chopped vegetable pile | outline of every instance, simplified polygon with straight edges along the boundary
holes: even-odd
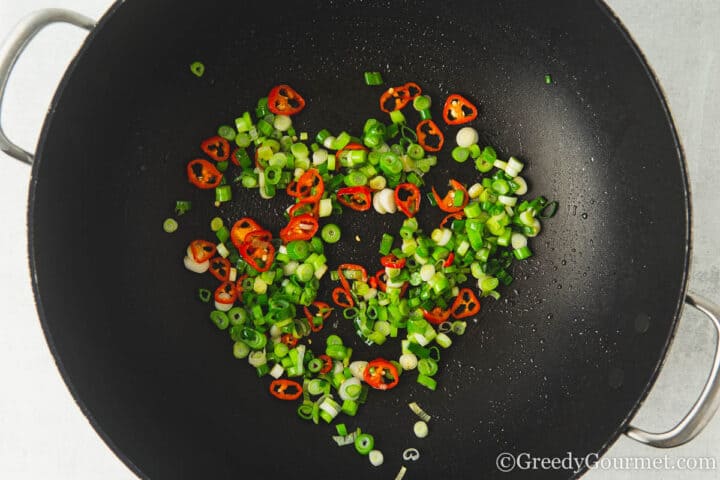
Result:
[[[289,85],[274,86],[252,112],[246,110],[231,126],[225,125],[199,146],[206,157],[191,160],[186,167],[188,182],[200,189],[214,190],[215,206],[231,201],[238,188],[255,189],[263,199],[285,194],[288,200],[287,223],[278,233],[267,230],[257,218],[243,217],[226,226],[217,216],[211,222],[214,240],[195,239],[189,244],[183,261],[188,271],[209,274],[216,279],[214,290],[200,289],[199,300],[215,305],[209,319],[220,329],[227,331],[233,342],[233,356],[249,361],[260,377],[270,375],[269,393],[278,399],[298,402],[297,415],[304,420],[332,423],[339,415],[355,416],[371,390],[391,390],[414,369],[416,382],[431,390],[436,390],[442,350],[451,347],[455,337],[464,334],[468,319],[479,314],[482,297],[500,298],[498,287],[512,283],[511,264],[531,257],[528,239],[541,233],[540,219],[552,216],[558,205],[543,198],[523,199],[529,188],[521,175],[524,164],[514,157],[502,161],[491,146],[480,146],[478,132],[468,125],[457,130],[451,158],[461,163],[471,159],[482,180],[468,185],[460,179],[447,179],[447,192],[434,189],[423,199],[423,176],[441,161],[436,154],[446,145],[443,130],[433,119],[430,99],[414,81],[385,89],[379,100],[379,110],[389,115],[388,123],[370,117],[361,132],[320,130],[314,137],[295,129],[293,118],[307,106],[304,97]],[[405,217],[399,232],[385,233],[379,246],[380,269],[373,273],[362,265],[344,263],[330,270],[324,246],[340,241],[346,232],[327,220],[345,209],[382,214],[402,213]],[[353,325],[358,335],[367,345],[381,345],[391,338],[401,338],[398,358],[360,360],[338,335],[329,335],[321,352],[312,351],[304,340],[321,330],[335,309]],[[446,125],[465,125],[478,119],[478,108],[462,94],[451,94],[442,105],[442,117]],[[373,436],[357,431],[351,434],[338,424],[337,444],[352,444],[376,466],[383,463],[382,453],[374,448]],[[431,232],[422,231],[416,217],[422,210],[437,208],[448,214]],[[413,403],[410,408],[422,419],[413,426],[417,438],[428,435],[429,415]],[[334,283],[331,300],[318,298],[320,282],[327,274]],[[383,78],[379,72],[365,72],[366,85],[383,85]],[[411,127],[403,111],[410,104],[420,121]],[[178,216],[190,210],[190,201],[178,201],[175,208]],[[176,219],[165,219],[164,230],[174,232],[179,228]],[[194,64],[193,73],[201,75],[201,69]]]

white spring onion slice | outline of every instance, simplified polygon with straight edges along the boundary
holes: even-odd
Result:
[[[408,449],[404,450],[402,455],[404,460],[411,461],[417,461],[420,457],[420,452],[415,448],[406,448]]]
[[[467,240],[463,240],[457,247],[456,250],[458,255],[463,256],[467,253],[471,245],[470,244]]]
[[[332,199],[328,198],[324,199],[321,199],[319,203],[319,208],[318,212],[320,217],[322,218],[330,216],[332,213]]]
[[[498,197],[498,201],[504,205],[511,207],[515,206],[517,202],[517,197],[511,196],[499,195]]]
[[[541,229],[541,224],[539,220],[538,219],[534,219],[532,224],[531,227],[533,231],[534,232],[530,235],[527,236],[531,237],[535,237],[540,233]]]
[[[415,253],[414,256],[415,261],[419,264],[422,265],[424,265],[428,263],[428,259],[419,255],[418,253]]]
[[[409,404],[409,408],[422,420],[425,422],[429,422],[432,417],[421,408],[416,402],[413,402]]]
[[[231,267],[228,280],[231,282],[235,282],[237,279],[237,270],[235,267]]]
[[[505,172],[512,177],[516,177],[520,173],[524,167],[524,164],[514,157],[510,157],[508,160],[507,165],[505,169]]]
[[[209,268],[209,264],[210,264],[209,260],[201,263],[195,262],[193,258],[189,256],[184,256],[184,265],[186,269],[195,273],[205,273]]]
[[[436,335],[435,340],[436,343],[443,348],[449,348],[452,344],[452,340],[449,336],[444,333],[441,332]]]
[[[377,296],[378,290],[374,288],[370,288],[363,296],[363,298],[367,301]]]
[[[479,141],[479,136],[478,131],[471,127],[462,127],[458,132],[456,136],[456,140],[457,144],[461,147],[467,148]]]
[[[231,303],[223,303],[215,301],[214,303],[216,310],[222,311],[225,312],[229,311],[233,306],[233,304]]]
[[[484,188],[480,183],[475,183],[468,189],[468,193],[470,198],[473,199],[478,198],[481,194],[483,192]]]
[[[334,143],[336,139],[334,136],[328,136],[323,142],[323,146],[328,149],[332,149],[331,148]]]
[[[292,120],[290,116],[284,115],[276,115],[274,118],[273,125],[275,129],[284,132],[288,130],[292,125]]]
[[[267,363],[267,359],[265,349],[260,351],[252,351],[248,356],[248,362],[252,367],[258,367]]]
[[[527,193],[528,189],[527,183],[526,182],[524,178],[520,176],[517,176],[512,180],[519,185],[518,189],[514,192],[517,195],[523,195]]]
[[[420,333],[415,333],[414,332],[413,337],[418,344],[424,347],[425,346],[431,341],[425,336]]]
[[[392,214],[397,211],[397,206],[394,197],[394,190],[386,188],[376,194],[379,198],[380,205],[385,212]]]
[[[276,379],[280,378],[283,374],[284,372],[284,368],[280,363],[276,363],[271,370],[270,369],[269,375]]]
[[[416,355],[412,353],[408,353],[400,355],[399,362],[403,370],[414,370],[417,366],[418,360]]]
[[[349,368],[352,375],[356,378],[362,380],[366,368],[368,363],[367,361],[354,361],[350,363]]]
[[[336,442],[338,446],[345,446],[354,444],[355,440],[359,433],[359,429],[347,435],[343,436],[336,435],[331,438]]]
[[[281,328],[277,324],[273,324],[270,329],[270,334],[273,341],[279,340],[279,338],[282,334],[283,333]]]
[[[511,239],[511,244],[513,249],[519,249],[524,247],[527,246],[527,238],[522,234],[517,232],[512,234]]]
[[[429,431],[427,423],[424,421],[420,420],[415,423],[413,427],[414,434],[419,438],[424,438],[428,436]]]
[[[338,393],[340,397],[343,401],[348,400],[356,400],[360,394],[355,394],[348,393],[348,388],[352,386],[357,386],[358,393],[361,388],[361,381],[357,378],[353,377],[348,379],[344,380],[338,389]]]
[[[334,418],[339,414],[339,410],[326,398],[319,406],[320,410],[323,410]]]
[[[372,465],[376,467],[382,465],[384,461],[384,457],[381,451],[377,450],[371,450],[369,453],[369,460]]]
[[[327,271],[329,267],[325,264],[324,264],[314,272],[314,275],[319,281]]]
[[[407,471],[407,469],[405,466],[401,466],[400,470],[399,471],[394,480],[403,480],[404,477]]]
[[[433,276],[436,272],[434,265],[430,264],[426,264],[421,267],[420,271],[420,275],[423,282],[428,282]]]
[[[431,239],[439,246],[445,246],[449,242],[452,237],[452,231],[447,228],[437,228],[432,231],[431,235]]]
[[[383,208],[381,199],[380,192],[376,192],[373,196],[373,206],[376,212],[377,212],[381,214],[385,214],[388,212]]]
[[[299,265],[298,261],[294,261],[289,261],[288,263],[283,266],[283,273],[288,277],[292,275],[297,269]]]
[[[507,162],[498,159],[494,161],[493,166],[496,168],[504,171],[505,170],[507,166]]]
[[[260,277],[256,277],[254,281],[253,287],[253,291],[259,295],[265,294],[267,292],[268,284]]]
[[[302,361],[302,359],[304,359],[305,354],[306,350],[306,346],[302,344],[300,344],[296,346],[297,354],[297,358],[301,360],[301,361],[297,361],[297,368],[296,366],[297,374],[298,376],[302,376],[304,373],[304,361]]]
[[[227,258],[230,254],[229,250],[227,248],[223,243],[219,243],[216,247],[218,255],[219,255],[223,258]]]
[[[384,189],[385,188],[387,184],[387,180],[383,176],[379,175],[372,178],[368,181],[368,186],[373,190],[379,191]]]
[[[328,154],[327,150],[323,149],[318,149],[317,151],[313,152],[313,157],[312,157],[314,165],[318,165],[322,164],[326,162],[328,158]]]
[[[438,333],[446,333],[451,331],[452,329],[452,325],[449,321],[445,321],[438,325]]]

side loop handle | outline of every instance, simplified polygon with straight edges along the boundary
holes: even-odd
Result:
[[[71,24],[91,31],[96,25],[96,21],[76,12],[63,9],[45,9],[33,13],[24,18],[12,31],[0,48],[0,150],[26,164],[32,164],[34,155],[24,150],[8,139],[3,130],[1,119],[3,102],[8,80],[18,59],[32,39],[44,28],[50,24],[59,22]]]

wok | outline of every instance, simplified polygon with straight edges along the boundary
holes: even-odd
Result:
[[[601,455],[621,433],[654,446],[673,447],[694,438],[718,407],[717,355],[708,382],[691,412],[672,430],[655,435],[629,426],[630,421],[656,377],[685,302],[702,309],[718,330],[717,307],[686,292],[690,242],[690,202],[682,150],[662,95],[642,56],[611,12],[600,2],[318,2],[262,4],[223,1],[187,2],[120,1],[97,23],[67,11],[45,10],[21,23],[0,54],[0,100],[13,63],[31,37],[46,24],[62,20],[93,30],[64,77],[51,106],[34,157],[0,135],[3,151],[33,165],[28,219],[30,259],[39,318],[64,380],[97,431],[134,473],[143,478],[309,477],[390,478],[406,463],[411,478],[504,477],[495,462],[500,452],[531,452],[540,457]],[[245,363],[232,360],[228,339],[206,320],[207,308],[194,299],[194,291],[208,282],[183,270],[181,259],[188,241],[207,232],[206,220],[216,213],[207,196],[190,188],[184,177],[184,164],[197,155],[198,142],[246,109],[276,83],[289,83],[305,95],[309,106],[295,121],[310,133],[325,127],[358,130],[366,117],[377,116],[377,91],[361,85],[362,71],[380,69],[390,84],[416,80],[436,101],[455,91],[469,95],[482,107],[478,125],[484,142],[525,160],[532,193],[558,200],[561,210],[532,244],[536,256],[514,267],[515,282],[499,302],[487,301],[466,335],[444,354],[438,392],[431,393],[408,381],[387,394],[374,394],[357,419],[347,421],[374,434],[387,460],[379,473],[349,448],[337,449],[330,439],[332,428],[304,423],[295,417],[294,406],[270,400],[265,383]],[[362,237],[329,249],[330,263],[375,258],[380,234],[396,229],[401,219],[350,214],[339,219],[344,232]],[[219,212],[228,223],[242,215],[256,216],[277,232],[287,198],[260,202],[255,192],[235,191],[236,201]],[[469,166],[449,161],[447,151],[427,182],[440,187],[452,176],[467,182],[478,177]],[[188,197],[196,204],[176,235],[168,236],[159,228],[176,199]],[[405,404],[414,399],[433,415],[431,435],[420,444],[409,432],[414,419]],[[564,478],[582,475],[584,469],[532,472],[533,477]],[[209,67],[201,80],[188,73],[188,64],[199,58]],[[403,461],[402,450],[415,446],[423,453],[417,462]],[[356,340],[359,358],[379,354]],[[344,338],[352,338],[352,327],[339,321],[336,328]],[[397,356],[397,346],[386,345],[379,353]],[[422,219],[426,228],[438,219],[429,215]]]

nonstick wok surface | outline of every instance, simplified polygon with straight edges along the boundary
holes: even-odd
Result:
[[[99,433],[138,476],[156,479],[311,477],[393,478],[402,462],[409,466],[408,478],[506,478],[494,466],[499,452],[526,452],[545,457],[601,453],[618,436],[651,385],[673,333],[685,287],[689,249],[689,203],[683,158],[665,103],[647,66],[621,26],[604,5],[595,1],[507,2],[263,2],[146,0],[119,2],[97,27],[66,74],[44,126],[33,171],[29,219],[31,265],[39,312],[49,343],[68,386]],[[196,191],[186,182],[184,165],[199,155],[198,143],[250,107],[275,84],[288,83],[304,94],[309,104],[295,120],[298,131],[359,130],[367,117],[383,118],[376,105],[380,89],[363,86],[364,70],[382,70],[387,85],[416,81],[435,99],[434,114],[448,93],[464,93],[481,106],[477,125],[483,142],[524,160],[532,194],[559,200],[560,210],[531,244],[536,256],[514,266],[515,281],[498,301],[486,300],[478,317],[443,356],[438,391],[429,393],[410,378],[388,393],[373,392],[357,417],[343,421],[374,434],[386,464],[377,470],[351,448],[337,448],[331,438],[334,427],[303,422],[295,415],[296,404],[274,401],[251,367],[232,358],[230,340],[207,320],[208,307],[195,300],[196,288],[212,286],[210,280],[183,270],[182,255],[191,238],[210,235],[207,221],[216,214],[208,193]],[[348,260],[375,266],[380,235],[397,229],[402,217],[350,212],[339,219],[345,240],[327,250],[331,266]],[[220,211],[227,223],[248,214],[278,232],[288,200],[283,194],[266,203],[253,191],[236,190],[234,202]],[[378,351],[361,345],[350,324],[338,315],[312,343],[318,350],[325,335],[336,331],[355,347],[357,357],[398,356],[399,345],[390,342]],[[480,178],[471,165],[452,162],[447,147],[427,183],[444,189],[449,177],[470,183]],[[175,235],[164,234],[160,226],[178,198],[195,202]],[[430,437],[419,441],[412,434],[411,400],[433,414]],[[440,218],[424,203],[421,223],[427,230]],[[534,471],[533,478],[568,478],[573,471]],[[403,462],[400,453],[411,446],[423,454],[419,462]],[[202,79],[191,75],[187,66],[198,59],[208,67]],[[450,146],[458,128],[444,128]],[[544,85],[544,74],[552,74],[553,85]]]

